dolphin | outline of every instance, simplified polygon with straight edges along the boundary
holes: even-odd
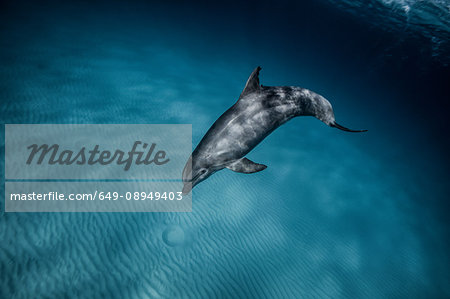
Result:
[[[236,172],[249,174],[258,172],[267,169],[266,165],[254,162],[244,157],[265,138],[277,128],[291,119],[298,116],[311,116],[315,117],[329,126],[348,132],[364,132],[368,130],[352,130],[336,123],[334,113],[330,102],[322,96],[310,90],[298,87],[288,86],[271,87],[260,85],[259,78],[261,67],[257,66],[251,74],[237,102],[218,118],[199,143],[188,160],[182,174],[184,185],[182,192],[187,195],[194,186],[203,181],[214,173],[225,168]]]

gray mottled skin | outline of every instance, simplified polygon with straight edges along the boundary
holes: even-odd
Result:
[[[246,173],[253,173],[266,169],[265,165],[252,162],[244,157],[267,136],[277,128],[291,119],[298,116],[313,116],[330,126],[336,126],[341,129],[351,131],[336,124],[332,106],[325,98],[318,94],[304,88],[287,86],[277,87],[260,86],[258,76],[261,68],[257,67],[251,75],[238,101],[218,118],[202,139],[192,154],[183,172],[183,178],[185,185],[183,192],[188,193],[195,185],[204,180],[212,174],[224,168],[228,168],[237,172]]]

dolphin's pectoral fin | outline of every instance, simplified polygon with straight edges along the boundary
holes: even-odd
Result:
[[[255,173],[263,170],[267,168],[267,166],[263,164],[259,164],[252,161],[246,158],[242,158],[242,159],[236,161],[232,163],[225,167],[231,170],[236,172],[249,174],[251,173]]]
[[[254,70],[249,77],[247,81],[246,85],[243,90],[239,98],[240,99],[247,95],[260,89],[259,78],[259,72],[261,69],[261,67],[259,65],[258,67],[254,69]]]

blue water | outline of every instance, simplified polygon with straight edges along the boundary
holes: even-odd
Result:
[[[208,298],[384,298],[450,297],[449,170],[449,33],[449,2],[436,0],[424,8],[420,1],[319,1],[288,2],[290,1],[216,4],[86,2],[61,4],[49,2],[36,3],[25,1],[2,3],[0,27],[0,116],[3,123],[193,123],[193,144],[197,144],[214,121],[237,99],[252,69],[261,64],[260,80],[263,85],[294,85],[308,88],[325,96],[333,105],[337,121],[346,127],[370,130],[364,134],[351,134],[327,127],[315,118],[297,118],[278,129],[247,156],[252,160],[269,166],[263,172],[248,176],[223,169],[193,189],[193,213],[3,213],[3,196],[0,217],[0,298]]]

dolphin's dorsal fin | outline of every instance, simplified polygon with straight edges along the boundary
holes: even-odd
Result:
[[[241,94],[239,98],[240,99],[247,95],[260,89],[259,74],[260,69],[261,71],[261,67],[259,66],[256,68],[255,68],[249,77],[247,81],[246,85]]]
[[[259,164],[252,161],[246,158],[242,158],[232,163],[225,167],[233,171],[248,174],[258,172],[263,170],[267,168],[267,166],[263,164]]]

